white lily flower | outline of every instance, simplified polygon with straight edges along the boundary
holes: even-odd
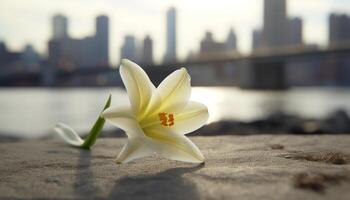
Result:
[[[190,81],[190,77],[185,68],[177,70],[164,79],[157,88],[153,85],[146,73],[136,64],[124,58],[120,67],[120,74],[127,91],[131,106],[112,107],[105,110],[101,115],[105,119],[125,131],[128,137],[127,143],[117,157],[117,163],[126,163],[134,159],[151,155],[155,152],[164,157],[169,159],[187,162],[200,163],[204,162],[204,157],[196,145],[189,140],[185,135],[199,128],[205,124],[209,116],[207,107],[201,103],[189,101],[191,92]]]

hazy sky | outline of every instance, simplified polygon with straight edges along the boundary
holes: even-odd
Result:
[[[21,50],[26,43],[31,43],[41,53],[46,53],[47,42],[51,35],[51,17],[57,13],[61,13],[69,17],[69,34],[74,37],[82,37],[93,34],[94,30],[95,16],[99,14],[107,14],[110,18],[110,52],[112,63],[117,63],[119,56],[119,50],[125,34],[133,34],[141,41],[146,34],[150,34],[155,44],[155,56],[157,60],[161,59],[164,53],[165,45],[165,13],[168,7],[173,6],[177,7],[178,21],[178,53],[181,58],[185,57],[189,51],[197,51],[199,47],[199,42],[206,30],[212,31],[216,39],[221,40],[225,39],[231,26],[235,31],[238,38],[238,49],[243,52],[249,52],[251,44],[251,30],[262,25],[262,10],[263,0],[175,0],[45,0],[1,0],[0,13],[0,40],[6,41],[8,47],[14,50]],[[350,0],[288,0],[288,16],[300,16],[304,22],[304,40],[308,43],[326,44],[328,35],[328,14],[333,11],[350,14]]]

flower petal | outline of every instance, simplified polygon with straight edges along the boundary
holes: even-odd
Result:
[[[118,106],[120,107],[115,107],[109,108],[102,112],[101,117],[102,117],[114,125],[125,131],[128,136],[131,137],[139,137],[138,133],[143,133],[142,131],[140,132],[140,129],[137,121],[136,120],[135,116],[132,112],[130,107],[128,106]]]
[[[70,127],[69,126],[62,123],[58,123],[54,128],[55,131],[60,135],[62,139],[68,143],[73,146],[81,146],[84,142],[78,134]]]
[[[154,152],[147,146],[147,144],[143,139],[139,137],[134,137],[136,138],[128,138],[128,140],[127,144],[126,144],[118,155],[117,160],[116,159],[117,164],[126,163],[138,158],[145,157],[150,155]]]
[[[108,119],[112,119],[127,118],[135,118],[135,116],[132,112],[130,106],[122,105],[124,106],[118,106],[110,107],[106,109],[101,113],[101,117]]]
[[[206,106],[205,105],[198,102],[189,102],[181,112],[175,115],[175,121],[173,126],[167,127],[163,127],[165,128],[169,128],[176,133],[185,134],[192,132],[198,129],[203,126],[206,122],[209,116],[208,110]]]
[[[141,123],[142,128],[151,129],[155,128],[156,129],[165,129],[164,131],[168,131],[166,129],[171,130],[173,132],[180,134],[186,134],[194,131],[198,129],[203,126],[206,122],[209,116],[207,107],[205,105],[198,102],[194,102],[190,101],[180,113],[174,114],[174,121],[173,125],[169,126],[163,126],[160,121],[159,116],[151,116],[145,120]]]
[[[165,78],[158,87],[157,90],[160,96],[162,101],[162,105],[160,109],[161,110],[169,112],[173,112],[180,111],[187,104],[191,94],[190,79],[190,77],[185,68],[180,68],[182,69],[177,70]]]
[[[146,134],[148,139],[153,143],[152,147],[155,152],[166,158],[179,161],[195,163],[200,163],[204,162],[205,158],[204,157],[196,145],[184,135],[174,133],[169,131],[167,132],[162,132],[161,130],[154,129],[150,130],[146,130],[147,132]]]
[[[137,115],[141,113],[145,112],[151,101],[153,93],[156,89],[143,69],[135,63],[130,61],[126,59],[122,59],[122,63],[120,67],[120,74],[127,91],[131,105],[132,112]]]

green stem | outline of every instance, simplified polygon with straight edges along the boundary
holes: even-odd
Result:
[[[84,142],[81,147],[81,148],[86,149],[90,149],[91,146],[93,146],[98,136],[99,136],[102,129],[105,123],[105,119],[101,118],[103,117],[98,117],[98,118],[91,129],[88,136],[86,138]],[[108,99],[102,111],[103,111],[109,107],[111,103],[111,95],[109,95]]]

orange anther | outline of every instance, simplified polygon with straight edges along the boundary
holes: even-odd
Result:
[[[167,125],[171,126],[174,125],[174,118],[173,114],[170,114],[168,115],[169,119],[168,120],[169,124]]]
[[[174,125],[174,115],[172,113],[168,114],[164,112],[158,114],[160,122],[162,123],[159,123],[163,126],[170,126]]]

